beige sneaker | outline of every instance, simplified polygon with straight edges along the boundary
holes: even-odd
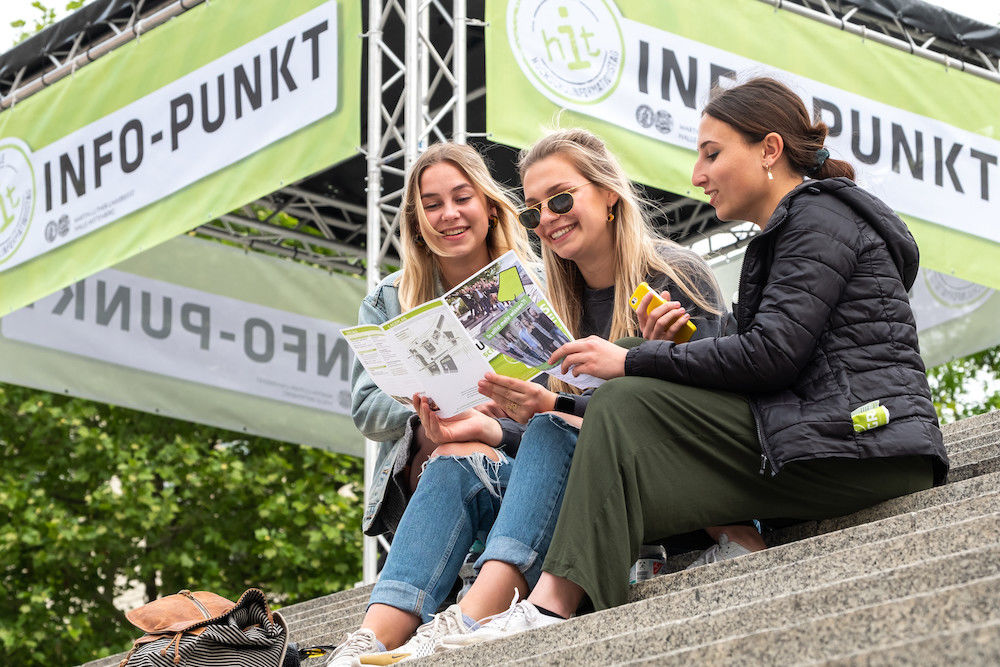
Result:
[[[527,599],[518,601],[516,592],[508,610],[481,620],[479,629],[461,634],[452,634],[441,639],[439,651],[447,650],[502,638],[522,632],[564,622],[565,620],[543,614],[531,603]]]
[[[361,628],[351,633],[348,633],[343,641],[332,654],[326,657],[324,662],[320,663],[324,667],[352,667],[355,663],[358,656],[378,651],[384,648],[378,641],[373,631],[366,628]]]
[[[413,637],[397,649],[361,655],[354,666],[359,667],[363,665],[390,665],[407,660],[428,656],[435,652],[444,636],[459,636],[470,633],[470,629],[466,624],[460,607],[456,603],[440,613],[435,615],[432,620],[418,627]]]
[[[704,565],[745,555],[752,552],[736,542],[731,542],[725,533],[720,535],[718,543],[708,548],[689,565],[685,569],[689,570]]]

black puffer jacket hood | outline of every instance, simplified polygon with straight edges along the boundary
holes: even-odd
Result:
[[[734,391],[747,396],[756,421],[762,452],[762,468],[776,474],[786,463],[826,457],[861,458],[924,455],[934,461],[936,482],[943,481],[948,465],[918,346],[916,328],[906,292],[915,279],[920,253],[905,224],[881,201],[843,178],[805,182],[783,198],[763,231],[748,244],[742,268],[738,301],[734,308],[737,334],[678,345],[662,341],[646,341],[628,352],[625,373],[666,379],[696,386]],[[850,412],[877,399],[891,415],[888,425],[855,433]]]
[[[802,189],[811,188],[831,194],[847,205],[877,233],[886,243],[887,249],[898,271],[905,289],[909,291],[915,280],[919,266],[919,253],[917,245],[907,227],[886,204],[847,178],[835,178],[809,182],[803,185]]]

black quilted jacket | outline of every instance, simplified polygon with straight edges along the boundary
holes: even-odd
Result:
[[[764,230],[748,244],[742,269],[738,304],[734,306],[737,334],[678,345],[661,341],[647,341],[627,353],[625,374],[656,377],[691,385],[735,391],[747,395],[755,419],[762,451],[762,469],[776,474],[785,463],[825,457],[866,458],[924,454],[934,461],[936,483],[944,482],[948,462],[919,351],[915,325],[907,294],[918,269],[918,248],[904,223],[882,202],[845,178],[805,182],[783,198]],[[880,428],[854,433],[850,411],[878,398],[889,411],[890,423]]]

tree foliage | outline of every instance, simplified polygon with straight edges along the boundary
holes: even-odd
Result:
[[[947,423],[1000,408],[1000,346],[997,346],[929,369],[927,374],[935,406],[942,423]]]
[[[262,587],[272,601],[290,603],[348,587],[360,579],[361,460],[261,438],[248,438],[225,431],[83,400],[0,384],[0,510],[7,519],[0,529],[0,665],[75,664],[126,649],[137,633],[113,604],[114,597],[139,583],[149,600],[182,589],[211,590],[234,600],[246,587]]]
[[[9,25],[19,31],[13,42],[15,45],[56,21],[56,10],[38,0],[31,2],[31,7],[38,12],[29,17],[10,21]],[[71,12],[81,7],[89,0],[70,0],[64,4],[65,12]],[[7,48],[3,46],[0,50]]]

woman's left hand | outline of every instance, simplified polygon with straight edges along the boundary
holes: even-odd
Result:
[[[573,377],[583,373],[604,379],[609,379],[624,376],[625,372],[625,361],[627,350],[598,336],[593,335],[588,337],[569,342],[557,349],[548,360],[549,364],[560,363],[562,372],[567,373],[572,372]]]
[[[431,409],[429,400],[424,396],[415,393],[412,399],[422,426],[428,438],[434,443],[439,445],[447,443],[477,441],[495,446],[500,444],[502,437],[502,429],[497,421],[476,410],[468,410],[448,418],[441,418]]]

